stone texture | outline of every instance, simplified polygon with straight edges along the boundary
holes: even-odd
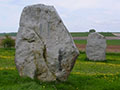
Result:
[[[40,4],[36,5],[33,5],[25,7],[22,13],[20,21],[20,25],[16,40],[16,51],[15,60],[16,66],[19,72],[20,76],[27,76],[33,79],[36,78],[42,81],[57,81],[55,80],[65,81],[69,75],[74,65],[75,61],[79,54],[79,52],[75,45],[71,36],[66,28],[63,23],[61,19],[53,6],[48,6]]]
[[[90,33],[88,37],[86,48],[86,51],[87,57],[89,60],[98,61],[102,61],[106,59],[105,56],[106,58],[106,48],[107,44],[106,46],[106,40],[104,36],[96,32],[92,33]]]

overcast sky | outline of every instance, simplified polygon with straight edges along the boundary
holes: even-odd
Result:
[[[103,32],[120,32],[120,0],[0,0],[0,33],[3,32],[16,32],[18,31],[19,23],[20,16],[22,11],[25,6],[35,4],[40,4],[40,3],[48,5],[54,5],[54,6],[62,19],[64,23],[70,32],[85,32],[92,28],[96,29],[96,31]]]

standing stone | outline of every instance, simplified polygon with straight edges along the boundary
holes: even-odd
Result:
[[[63,23],[61,19],[53,6],[48,6],[40,4],[36,5],[34,5],[25,7],[22,13],[20,21],[20,25],[19,30],[17,35],[16,44],[16,49],[15,62],[20,75],[21,76],[27,76],[33,79],[36,78],[42,81],[57,81],[55,80],[65,81],[69,75],[74,65],[75,61],[79,54],[79,52],[75,45],[71,36],[66,28]]]
[[[106,40],[104,36],[98,33],[94,32],[95,33],[90,33],[88,37],[86,48],[86,51],[87,57],[89,60],[98,61],[102,61],[106,59],[106,48],[107,44],[106,46]]]

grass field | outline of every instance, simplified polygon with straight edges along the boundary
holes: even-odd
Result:
[[[68,79],[68,81],[64,82],[59,82],[43,83],[36,80],[32,80],[29,78],[21,78],[18,74],[17,70],[16,70],[14,61],[15,49],[0,49],[0,90],[119,90],[120,86],[120,53],[107,53],[107,61],[101,62],[97,62],[87,61],[86,57],[85,52],[81,52],[80,55],[77,60],[75,66]]]
[[[120,40],[107,40],[107,45],[120,45]],[[86,44],[87,42],[87,40],[75,40],[73,41],[77,44]]]
[[[89,33],[90,32],[71,32],[72,37],[87,37]],[[115,35],[114,35],[110,32],[98,32],[101,34],[107,37],[115,37]]]

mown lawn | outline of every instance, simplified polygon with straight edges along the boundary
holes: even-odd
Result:
[[[120,53],[107,53],[107,61],[101,62],[97,62],[87,61],[86,57],[85,52],[80,52],[80,55],[77,60],[75,66],[68,79],[66,82],[54,82],[44,83],[37,80],[32,80],[29,78],[22,78],[19,76],[17,71],[15,67],[14,61],[15,49],[10,49],[12,50],[6,49],[0,49],[0,90],[119,90],[120,88]]]
[[[107,45],[120,45],[120,40],[107,40]],[[87,40],[75,40],[73,41],[77,44],[86,44],[87,42]]]
[[[72,37],[87,37],[89,33],[90,32],[71,32]],[[111,37],[115,37],[115,35],[114,35],[110,32],[98,32],[104,36]]]

